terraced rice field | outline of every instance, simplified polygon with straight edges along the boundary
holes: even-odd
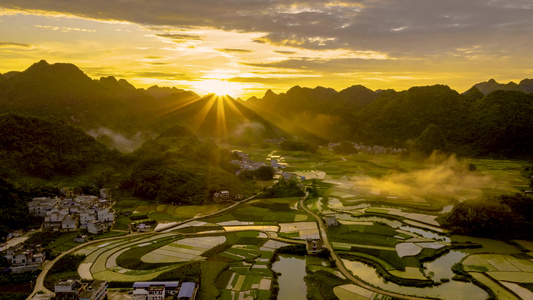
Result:
[[[150,205],[141,205],[136,207],[134,213],[144,214],[148,214],[150,218],[158,220],[180,220],[189,219],[194,217],[208,214],[216,212],[228,206],[229,204],[196,205],[181,206],[169,205],[158,205],[152,204]]]
[[[375,299],[377,295],[373,292],[352,284],[348,284],[346,285],[342,285],[338,286],[333,289],[335,295],[341,300],[360,300]]]
[[[530,260],[524,259],[519,259],[509,255],[493,254],[479,254],[473,255],[467,257],[463,262],[464,267],[466,271],[481,272],[508,272],[529,273],[533,273],[533,264]]]
[[[280,234],[284,234],[291,237],[299,239],[313,238],[317,238],[320,236],[316,222],[298,222],[296,223],[279,223],[280,229]]]
[[[473,277],[484,285],[491,289],[497,296],[498,294],[498,299],[519,300],[519,298],[502,286],[482,273],[481,273],[474,272],[470,273]]]
[[[226,238],[223,236],[216,236],[214,237],[202,237],[182,239],[171,243],[146,254],[141,257],[141,261],[148,263],[172,263],[185,262],[195,260],[202,260],[206,258],[201,256],[201,254],[206,251],[216,246],[225,242]]]

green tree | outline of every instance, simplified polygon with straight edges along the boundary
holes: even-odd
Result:
[[[342,141],[340,144],[334,147],[333,146],[333,151],[337,154],[347,155],[351,154],[355,154],[359,152],[357,150],[352,143],[346,141]]]
[[[447,141],[442,132],[439,126],[432,124],[427,127],[420,135],[415,142],[414,147],[418,150],[426,154],[431,154],[434,150],[438,150],[445,151],[446,149]]]
[[[272,167],[268,166],[262,166],[255,170],[255,175],[256,179],[265,181],[273,179],[274,174],[274,170]]]

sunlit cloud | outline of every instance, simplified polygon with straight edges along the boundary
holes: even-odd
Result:
[[[0,47],[9,47],[24,48],[28,48],[33,47],[33,45],[24,43],[12,42],[6,42],[0,41]]]
[[[202,39],[199,35],[185,34],[156,34],[157,37],[168,39],[176,43],[182,43],[193,40],[194,41],[201,41]]]
[[[221,52],[232,53],[249,53],[254,52],[251,50],[244,49],[240,49],[222,48],[217,48],[216,50]]]
[[[73,31],[78,32],[96,32],[96,30],[86,29],[82,28],[64,27],[55,26],[45,25],[34,25],[34,27],[38,28],[52,30],[52,31],[71,32]]]
[[[532,77],[533,62],[529,59],[533,43],[528,37],[533,35],[532,3],[528,0],[469,0],[429,1],[425,0],[295,1],[276,0],[223,2],[208,0],[185,1],[177,0],[130,1],[110,0],[77,1],[57,0],[3,0],[0,4],[0,35],[6,44],[0,44],[0,72],[22,69],[41,59],[75,63],[85,70],[97,65],[108,71],[91,74],[123,74],[132,83],[144,86],[151,84],[173,84],[183,88],[201,89],[200,93],[209,93],[208,84],[199,87],[201,80],[215,80],[213,88],[224,90],[217,85],[226,85],[238,95],[257,95],[271,84],[277,90],[289,89],[291,85],[324,85],[341,89],[353,84],[371,84],[370,88],[407,88],[409,84],[448,84],[457,89],[465,89],[478,81],[493,77],[506,80]],[[290,70],[295,75],[285,77],[266,73],[279,74]],[[25,50],[24,56],[14,55]]]

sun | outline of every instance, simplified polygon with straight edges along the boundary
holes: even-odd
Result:
[[[197,90],[202,93],[213,93],[217,95],[222,96],[228,95],[233,97],[237,97],[241,95],[243,91],[243,87],[241,84],[222,80],[210,79],[206,79],[208,80],[204,80],[192,83],[193,88]]]

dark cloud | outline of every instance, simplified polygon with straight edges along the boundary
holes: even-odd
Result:
[[[159,62],[149,62],[146,64],[153,65],[168,65],[171,63]]]
[[[194,40],[199,41],[203,39],[201,37],[197,35],[181,34],[157,34],[156,36],[164,38],[170,39],[174,42],[179,43],[185,42],[190,40]]]
[[[128,0],[102,0],[82,1],[60,0],[2,0],[0,7],[30,11],[52,11],[89,18],[134,22],[148,27],[177,29],[205,27],[238,32],[265,32],[264,36],[253,41],[259,43],[268,43],[306,49],[346,49],[358,51],[375,51],[388,53],[393,57],[431,56],[474,46],[484,53],[495,51],[506,51],[511,55],[529,55],[533,49],[533,42],[526,41],[533,33],[533,1],[526,0],[366,0],[334,2],[327,0],[276,0],[262,1],[240,0],[231,1],[201,0],[190,1],[180,0]],[[177,42],[201,38],[194,35],[168,33],[160,35]],[[509,47],[509,45],[518,45],[521,47]]]
[[[29,48],[33,46],[34,45],[24,43],[12,42],[6,42],[0,41],[0,47],[16,47]]]
[[[253,52],[253,51],[245,49],[241,49],[225,48],[218,48],[217,51],[228,53],[249,53]]]
[[[290,55],[291,54],[295,54],[298,52],[292,51],[274,51],[275,53],[282,54]]]
[[[162,56],[144,56],[143,58],[145,59],[154,60],[165,58]]]

